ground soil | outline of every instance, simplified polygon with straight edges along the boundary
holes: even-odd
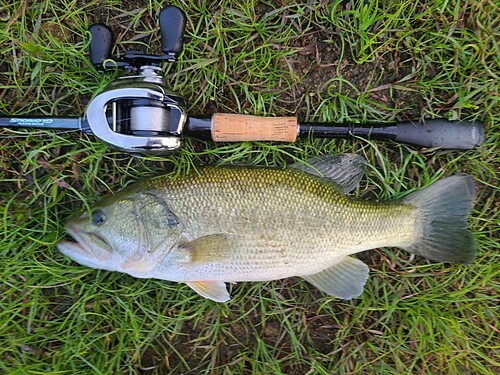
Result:
[[[348,96],[353,97],[370,89],[369,98],[375,102],[390,108],[400,109],[398,119],[402,120],[417,119],[421,117],[423,104],[422,95],[417,91],[392,89],[391,85],[410,74],[417,64],[409,55],[401,51],[381,51],[372,62],[358,64],[347,47],[342,54],[340,39],[333,31],[314,28],[301,38],[285,48],[293,48],[297,50],[296,54],[282,62],[284,70],[290,70],[290,74],[296,77],[294,86],[290,89],[275,88],[280,92],[279,106],[284,113],[275,113],[275,115],[294,114],[302,121],[310,121],[310,107],[304,98],[308,96],[314,106],[315,95],[322,100],[330,92],[338,91]],[[144,6],[142,2],[132,1],[121,4],[120,9],[98,8],[89,11],[88,17],[91,23],[106,23],[115,33],[115,40],[120,41],[134,39],[149,44],[145,38],[138,38],[130,28],[123,27],[123,12],[135,13]],[[222,93],[216,101],[204,104],[204,108],[190,108],[190,115],[209,115],[216,112],[231,110],[235,113],[238,109],[232,93],[222,87]],[[341,87],[325,84],[339,77],[348,82],[357,89],[351,89],[348,84]],[[189,106],[200,93],[185,91],[181,92]],[[154,25],[156,21],[152,14],[147,14],[140,20],[147,25]],[[158,43],[151,43],[148,53],[160,53]],[[240,99],[244,109],[251,111],[250,103],[246,107],[243,93]],[[123,53],[127,48],[119,45],[115,53]],[[259,12],[264,14],[269,10],[264,6]],[[432,76],[432,66],[426,68]]]

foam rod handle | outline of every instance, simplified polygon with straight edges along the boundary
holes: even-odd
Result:
[[[429,120],[424,123],[401,123],[397,125],[396,138],[397,142],[409,143],[425,147],[439,147],[449,149],[464,149],[462,150],[472,149],[482,144],[484,140],[484,127],[480,122],[458,121],[449,121],[442,119],[436,119],[434,120]]]
[[[94,24],[89,28],[92,38],[90,44],[90,59],[93,65],[98,68],[102,68],[104,60],[111,58],[111,51],[113,46],[114,40],[113,34],[110,28],[103,24]]]
[[[249,141],[270,141],[293,142],[297,139],[298,123],[296,117],[265,117],[248,115],[232,114],[217,113],[212,116],[211,135],[214,141],[228,142]]]

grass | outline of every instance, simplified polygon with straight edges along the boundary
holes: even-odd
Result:
[[[378,121],[430,117],[485,121],[487,128],[485,144],[473,151],[421,150],[405,145],[357,140],[302,140],[292,145],[260,142],[233,144],[188,141],[180,152],[160,157],[136,158],[116,152],[84,135],[20,130],[0,130],[0,372],[8,374],[114,374],[118,373],[253,374],[494,374],[500,371],[498,310],[499,280],[499,111],[499,15],[491,1],[356,1],[310,2],[222,1],[211,4],[188,0],[172,2],[185,10],[188,18],[184,51],[178,65],[163,67],[169,84],[185,96],[190,114],[208,114],[215,111],[270,115],[297,114],[302,121]],[[359,255],[372,269],[364,294],[358,300],[342,301],[328,297],[297,278],[261,283],[231,285],[232,301],[221,305],[200,298],[185,285],[142,279],[81,267],[58,253],[54,244],[64,236],[63,225],[74,211],[134,181],[163,172],[177,175],[199,164],[232,162],[281,166],[316,155],[354,151],[365,156],[370,166],[357,194],[362,198],[393,199],[445,176],[464,172],[476,178],[479,196],[470,222],[480,249],[474,265],[433,264],[395,249],[377,249]],[[121,3],[113,0],[20,2],[0,1],[0,114],[81,115],[89,99],[115,77],[117,73],[98,74],[87,61],[88,27],[93,22],[106,22],[116,31],[118,55],[128,48],[160,49],[155,18],[162,6],[157,0]]]

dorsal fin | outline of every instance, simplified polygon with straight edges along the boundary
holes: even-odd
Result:
[[[291,167],[332,181],[342,189],[344,193],[348,193],[355,189],[358,185],[365,172],[365,160],[362,156],[350,153],[347,154],[325,155],[312,158],[303,163],[301,162],[291,165]]]

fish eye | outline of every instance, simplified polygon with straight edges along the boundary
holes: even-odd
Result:
[[[93,225],[98,226],[100,226],[105,223],[106,217],[103,211],[99,209],[92,211],[92,221]]]

